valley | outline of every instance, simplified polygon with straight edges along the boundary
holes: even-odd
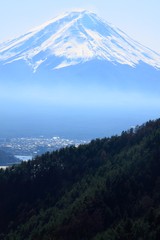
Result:
[[[12,162],[7,162],[7,160],[5,165],[5,158],[4,161],[2,156],[0,159],[0,166],[2,161],[4,166],[10,165],[19,163],[22,161],[33,160],[31,159],[46,152],[51,152],[62,148],[71,146],[73,145],[77,147],[81,144],[85,144],[89,141],[77,140],[71,140],[58,137],[46,138],[42,136],[40,137],[34,137],[9,138],[0,138],[0,151],[3,151],[8,154],[14,157]]]

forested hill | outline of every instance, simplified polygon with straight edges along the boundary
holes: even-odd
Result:
[[[1,150],[0,151],[0,166],[7,166],[11,165],[15,162],[18,162],[18,159],[17,159],[11,154],[5,152]]]
[[[99,139],[91,141],[88,145],[82,145],[77,148],[73,147],[66,148],[52,153],[47,153],[39,157],[32,161],[24,162],[17,166],[10,167],[6,171],[0,170],[0,239],[5,240],[133,240],[141,239],[148,240],[160,240],[160,120],[146,122],[143,126],[122,133],[121,136],[114,136],[110,138]]]

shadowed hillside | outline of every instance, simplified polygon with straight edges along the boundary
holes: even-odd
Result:
[[[122,133],[121,136],[114,136],[110,138],[98,139],[92,141],[87,145],[82,145],[77,148],[71,147],[63,149],[37,157],[32,161],[24,162],[17,166],[10,167],[6,171],[0,170],[0,190],[1,194],[0,203],[0,239],[7,240],[48,240],[52,239],[57,240],[123,240],[133,239],[158,240],[160,235],[160,124],[160,120],[155,121],[150,121],[143,125]]]

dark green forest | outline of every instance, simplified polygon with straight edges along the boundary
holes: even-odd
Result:
[[[76,147],[72,146],[49,153],[38,156],[33,160],[10,167],[5,170],[0,170],[0,239],[3,240],[144,240],[160,240],[160,119],[154,121],[150,121],[143,125],[123,132],[120,136],[114,136],[107,138],[92,140],[89,144]]]

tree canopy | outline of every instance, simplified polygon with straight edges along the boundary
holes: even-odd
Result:
[[[160,236],[160,130],[160,119],[154,121],[150,121],[139,127],[125,131],[119,136],[114,136],[107,138],[92,140],[89,144],[76,147],[73,146],[58,150],[51,153],[47,152],[41,156],[37,156],[34,160],[22,163],[0,171],[0,239],[5,240],[48,240],[52,239],[57,240],[133,240],[141,239],[148,240],[158,240]]]

